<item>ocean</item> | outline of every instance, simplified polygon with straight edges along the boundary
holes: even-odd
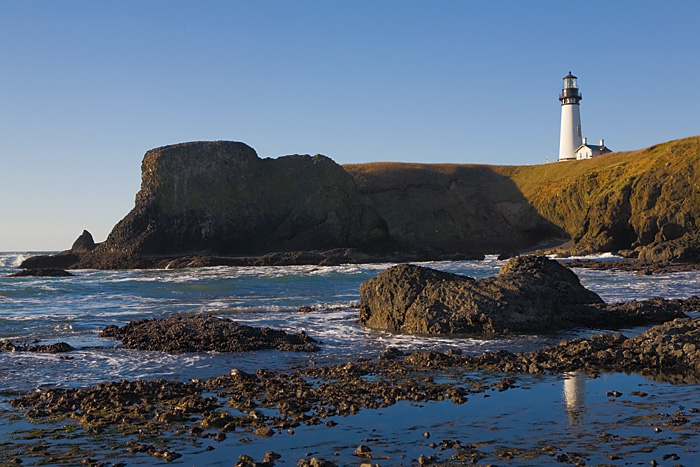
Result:
[[[0,464],[19,445],[32,443],[23,435],[37,429],[6,402],[21,393],[39,389],[86,387],[109,381],[162,378],[185,381],[227,374],[232,368],[282,370],[345,362],[358,358],[375,358],[390,345],[406,351],[458,349],[470,355],[495,350],[526,351],[558,343],[562,339],[590,336],[602,330],[577,330],[554,335],[487,338],[415,337],[366,329],[357,322],[360,283],[384,271],[391,264],[263,267],[221,267],[175,270],[73,271],[76,276],[55,278],[7,277],[31,252],[0,253],[0,340],[46,344],[65,341],[77,350],[57,355],[22,352],[0,352]],[[446,438],[487,444],[485,463],[504,462],[496,447],[503,445],[539,445],[547,438],[549,444],[579,445],[577,450],[585,453],[597,435],[615,425],[616,436],[635,428],[653,441],[655,431],[642,429],[638,420],[617,426],[619,421],[668,406],[667,412],[694,406],[699,385],[676,385],[649,380],[637,375],[608,374],[593,379],[583,375],[517,376],[520,387],[484,398],[474,398],[460,406],[447,402],[419,404],[400,403],[380,411],[368,410],[337,420],[337,427],[309,427],[293,435],[281,433],[272,438],[241,442],[232,436],[222,442],[211,441],[211,448],[184,440],[173,448],[184,455],[172,465],[233,465],[240,454],[247,454],[259,461],[269,449],[283,454],[277,465],[294,465],[307,455],[317,455],[342,465],[360,464],[351,452],[366,439],[374,440],[375,452],[383,452],[379,465],[412,465],[421,454],[433,453],[444,461],[448,458],[438,444]],[[120,326],[137,319],[200,314],[224,316],[248,325],[267,326],[294,332],[304,331],[322,343],[320,353],[261,351],[236,354],[202,353],[171,354],[122,349],[117,341],[98,337],[99,331],[111,324]],[[683,298],[700,293],[700,271],[645,276],[624,272],[574,269],[583,284],[609,302],[654,297]],[[625,462],[661,462],[664,455],[678,455],[682,465],[700,465],[700,436],[684,431],[646,452],[620,446]],[[479,278],[495,275],[504,262],[489,256],[485,260],[418,263],[433,268]],[[146,455],[110,453],[104,442],[85,436],[86,444],[93,443],[97,457],[144,465],[166,462]],[[615,388],[624,392],[642,387],[650,396],[643,400],[611,403],[605,392]],[[508,464],[529,465],[558,464],[556,455],[542,455],[533,461],[514,454]],[[602,449],[583,458],[589,463],[616,462]],[[578,392],[576,416],[572,423],[570,398]],[[472,374],[472,378],[492,378],[503,375]],[[41,461],[28,454],[23,465]],[[635,334],[643,329],[621,330],[627,336]],[[301,306],[313,307],[312,312],[298,312]],[[431,440],[422,434],[432,432]],[[612,256],[600,260],[616,261]]]

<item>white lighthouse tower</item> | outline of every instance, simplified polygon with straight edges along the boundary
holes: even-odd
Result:
[[[561,111],[560,145],[559,152],[559,161],[572,160],[576,160],[577,157],[575,152],[582,144],[582,138],[580,112],[580,108],[579,103],[582,97],[577,86],[577,77],[572,75],[570,71],[569,74],[563,78],[564,82],[562,91],[559,98],[562,106]]]

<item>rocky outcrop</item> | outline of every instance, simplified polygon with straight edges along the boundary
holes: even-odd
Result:
[[[15,343],[9,340],[0,341],[0,351],[9,352],[24,352],[47,353],[53,354],[69,352],[75,350],[72,346],[64,342],[60,342],[51,344],[36,344],[30,345],[27,343]]]
[[[632,338],[628,338],[619,333],[605,333],[586,339],[574,339],[563,342],[555,346],[524,353],[515,354],[503,351],[486,353],[478,357],[467,358],[468,364],[484,369],[514,373],[558,373],[575,371],[594,372],[611,371],[640,373],[662,380],[672,380],[681,383],[685,377],[689,377],[689,382],[697,382],[700,377],[700,346],[697,341],[700,336],[700,319],[680,318],[654,327]]]
[[[80,261],[79,267],[109,267],[138,258],[165,256],[175,257],[195,254],[236,255],[263,254],[272,251],[296,251],[354,247],[370,250],[385,248],[392,243],[386,224],[373,208],[358,198],[352,178],[337,164],[325,156],[287,156],[274,159],[260,159],[252,148],[240,142],[217,141],[186,143],[154,149],[145,154],[142,165],[142,184],[133,210],[117,224],[105,242]]]
[[[260,328],[243,325],[226,318],[219,318],[212,316],[194,316],[186,317],[173,316],[163,319],[147,319],[130,322],[121,327],[109,325],[100,333],[100,337],[112,337],[120,340],[125,348],[178,353],[187,352],[240,352],[265,349],[276,349],[286,351],[303,351],[308,352],[320,350],[314,340],[304,333],[292,334],[266,327]]]
[[[80,256],[68,250],[55,255],[40,255],[31,257],[26,259],[20,264],[19,268],[27,270],[59,270],[68,269],[72,267],[80,261]]]
[[[183,143],[147,151],[142,164],[142,184],[132,211],[116,225],[105,242],[97,246],[85,235],[68,251],[54,257],[44,257],[24,267],[91,268],[125,268],[154,267],[177,257],[259,257],[269,254],[298,254],[298,261],[313,261],[302,252],[351,249],[379,259],[397,253],[418,258],[441,259],[454,255],[503,254],[503,258],[524,250],[547,249],[568,242],[559,252],[566,255],[614,252],[637,259],[643,264],[666,262],[700,262],[700,188],[695,181],[700,170],[700,136],[660,144],[643,150],[607,154],[588,160],[533,166],[488,166],[484,165],[376,163],[340,166],[327,157],[295,155],[263,160],[245,143],[224,141]]]
[[[54,268],[31,268],[29,269],[24,269],[16,273],[12,273],[7,277],[70,277],[74,275],[69,272],[62,269]]]
[[[537,166],[502,167],[501,173],[511,179],[539,214],[565,230],[572,239],[572,245],[565,253],[582,254],[608,252],[620,252],[648,263],[664,261],[700,262],[700,187],[696,182],[700,167],[700,137],[692,137],[656,145],[642,150],[607,154],[587,160]]]
[[[95,249],[96,245],[91,234],[87,230],[83,230],[83,232],[74,242],[70,250],[66,250],[54,255],[40,255],[31,257],[24,260],[18,268],[26,269],[13,275],[15,276],[48,276],[73,275],[65,271],[61,272],[61,270],[73,268],[80,261],[84,254]]]
[[[574,273],[547,257],[522,256],[509,260],[501,269],[498,276],[479,280],[413,265],[405,264],[390,268],[377,277],[364,282],[360,288],[361,299],[360,322],[369,327],[396,332],[415,334],[509,333],[548,332],[566,328],[585,327],[611,328],[661,322],[684,316],[685,302],[679,303],[659,299],[655,302],[633,302],[623,305],[618,304],[606,306],[599,296],[583,287]]]
[[[70,251],[75,253],[86,252],[94,250],[96,247],[93,237],[87,230],[83,230],[83,232],[75,241],[72,246]]]

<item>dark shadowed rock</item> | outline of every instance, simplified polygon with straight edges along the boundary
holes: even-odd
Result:
[[[498,276],[479,280],[472,278],[407,264],[392,267],[375,278],[364,282],[361,286],[360,322],[369,327],[397,332],[416,334],[500,333],[519,332],[545,332],[580,326],[606,328],[661,322],[684,316],[682,307],[668,300],[650,304],[641,301],[634,304],[607,306],[597,294],[584,288],[572,271],[545,257],[521,256],[510,260],[501,269]]]
[[[5,341],[0,341],[0,351],[11,352],[25,352],[48,353],[52,354],[68,352],[75,350],[72,346],[64,342],[60,342],[52,344],[44,344],[40,345],[38,344],[30,345],[27,343],[17,344],[7,340]]]
[[[9,275],[8,277],[25,277],[29,276],[36,277],[69,277],[74,275],[69,272],[62,269],[54,268],[31,268],[29,269],[25,269],[15,273]]]
[[[314,340],[304,333],[292,334],[266,327],[260,328],[243,325],[226,318],[219,318],[212,316],[192,316],[186,317],[173,316],[163,319],[148,319],[133,321],[121,327],[109,325],[100,333],[100,337],[109,337],[119,339],[125,347],[133,349],[172,352],[205,352],[209,351],[226,352],[240,352],[265,349],[276,349],[286,351],[303,351],[307,352],[320,350]]]
[[[92,236],[87,230],[84,230],[82,234],[76,239],[71,248],[71,252],[86,252],[91,251],[95,249],[96,245]]]
[[[26,269],[68,269],[72,267],[80,260],[80,256],[69,251],[68,251],[53,255],[40,255],[32,257],[26,259],[20,264],[19,268]]]

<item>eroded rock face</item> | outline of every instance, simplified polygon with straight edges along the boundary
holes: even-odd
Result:
[[[498,276],[479,280],[409,264],[392,267],[375,278],[361,284],[361,301],[360,322],[369,327],[396,332],[416,334],[437,334],[535,332],[540,333],[581,326],[602,328],[662,322],[683,316],[683,306],[660,298],[654,306],[641,301],[626,305],[613,305],[607,306],[599,296],[583,287],[572,271],[545,257],[521,256],[508,261],[501,269]]]
[[[283,331],[265,327],[260,328],[243,325],[226,318],[219,318],[212,316],[192,316],[186,317],[173,316],[163,319],[148,319],[133,321],[121,327],[109,325],[100,333],[100,337],[109,337],[120,339],[125,347],[134,349],[180,353],[185,352],[205,352],[209,351],[226,352],[239,352],[266,349],[275,349],[287,351],[315,351],[319,350],[314,340],[303,332],[296,334],[289,334]]]
[[[356,247],[370,249],[384,246],[391,240],[384,220],[357,196],[354,181],[340,166],[327,157],[294,155],[271,159],[260,159],[252,148],[240,142],[217,141],[186,143],[154,149],[147,152],[142,162],[142,185],[133,210],[115,226],[108,239],[81,263],[83,267],[98,267],[104,256],[182,256],[190,254],[218,254],[227,255],[260,254],[272,251],[290,251]]]

